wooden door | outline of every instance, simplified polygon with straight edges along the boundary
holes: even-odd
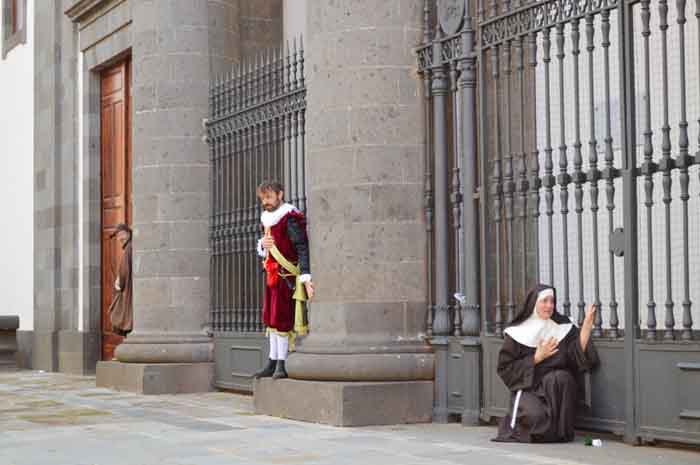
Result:
[[[112,302],[117,269],[123,251],[117,240],[110,237],[119,223],[131,224],[131,159],[130,76],[130,64],[128,60],[101,72],[101,161],[102,273],[102,360],[109,360],[113,358],[115,348],[122,342],[123,338],[113,333],[109,316],[109,307]]]

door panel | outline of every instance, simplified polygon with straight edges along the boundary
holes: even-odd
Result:
[[[102,235],[102,360],[109,360],[113,358],[114,350],[124,339],[112,332],[109,316],[109,307],[113,298],[117,268],[123,252],[116,240],[110,237],[119,223],[131,224],[131,208],[130,175],[131,169],[130,132],[130,94],[129,90],[130,74],[129,62],[125,61],[103,72],[101,78],[101,173]]]

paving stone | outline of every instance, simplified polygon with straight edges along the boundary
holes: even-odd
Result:
[[[95,388],[95,378],[26,371],[0,377],[0,465],[228,465],[232,464],[377,465],[463,465],[685,465],[700,463],[700,453],[656,447],[632,447],[606,440],[602,449],[585,447],[581,438],[570,444],[542,445],[503,444],[489,442],[496,432],[493,427],[465,428],[457,424],[439,424],[354,428],[340,428],[273,418],[252,414],[252,401],[250,397],[220,392],[192,395],[141,396],[120,394]]]

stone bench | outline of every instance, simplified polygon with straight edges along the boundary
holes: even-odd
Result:
[[[0,318],[0,368],[12,367],[16,367],[16,356],[18,348],[17,341],[17,333],[19,326],[19,316],[3,315]]]

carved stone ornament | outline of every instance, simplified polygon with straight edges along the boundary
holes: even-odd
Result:
[[[464,0],[438,0],[437,4],[439,21],[441,28],[446,35],[452,35],[457,33],[461,28],[465,11],[465,4]]]

